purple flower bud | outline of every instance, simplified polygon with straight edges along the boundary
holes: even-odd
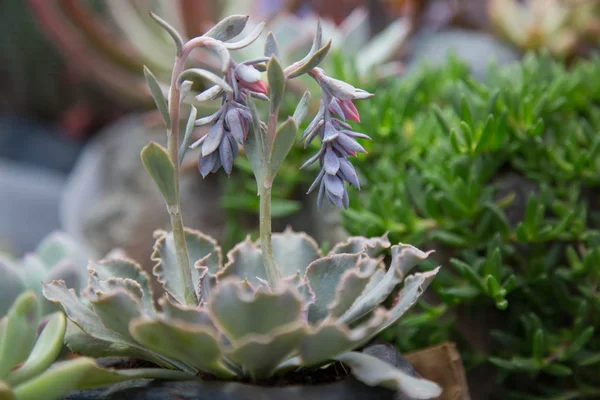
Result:
[[[214,168],[218,159],[218,156],[216,152],[214,152],[206,156],[200,155],[198,161],[198,168],[203,178],[205,178]]]
[[[234,152],[230,141],[226,136],[221,142],[219,149],[219,154],[221,163],[227,175],[230,175],[232,170],[234,156]],[[229,136],[230,134],[226,135]]]
[[[210,129],[207,136],[202,145],[202,155],[206,156],[214,152],[219,146],[223,137],[224,128],[223,125],[223,119],[220,118]]]
[[[331,146],[328,146],[323,159],[323,166],[327,174],[336,175],[340,167],[340,160]]]

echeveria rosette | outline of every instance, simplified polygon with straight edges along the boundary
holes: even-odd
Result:
[[[253,65],[231,63],[230,70],[225,73],[225,82],[232,88],[232,92],[225,92],[217,86],[211,88],[196,97],[201,100],[209,99],[205,93],[209,92],[211,99],[221,98],[221,107],[213,115],[196,120],[195,126],[211,124],[208,133],[196,142],[192,144],[192,148],[200,146],[201,150],[198,160],[198,168],[203,177],[218,171],[222,166],[228,176],[232,173],[233,162],[239,152],[239,145],[243,145],[247,137],[249,124],[252,124],[252,114],[246,103],[246,95],[249,94],[262,100],[266,99],[267,88],[261,79],[260,73]]]
[[[179,278],[171,264],[175,262],[172,235],[158,230],[153,260],[157,263],[153,272],[167,293],[160,301],[160,310],[153,302],[149,276],[134,261],[123,259],[108,259],[89,265],[89,286],[80,296],[59,280],[44,286],[44,296],[62,306],[71,324],[65,343],[75,352],[91,356],[117,355],[138,357],[155,363],[165,368],[182,370],[194,375],[201,371],[225,379],[233,379],[248,376],[256,380],[268,378],[294,368],[325,365],[337,360],[358,363],[365,362],[382,371],[392,371],[396,378],[374,383],[404,392],[416,398],[434,398],[440,389],[432,382],[407,376],[383,362],[353,350],[365,344],[396,321],[413,305],[435,276],[438,270],[408,275],[409,271],[429,254],[408,245],[391,246],[386,237],[368,239],[355,237],[337,245],[325,257],[312,237],[289,230],[272,236],[273,251],[283,279],[281,284],[274,288],[267,286],[260,246],[248,239],[234,247],[223,262],[220,248],[213,239],[197,231],[186,230],[186,241],[194,267],[194,285],[197,289],[198,306],[184,305],[180,286],[172,283]],[[383,302],[403,283],[392,308],[383,307]],[[391,265],[386,268],[382,260],[389,250]]]
[[[156,262],[153,273],[167,294],[155,306],[149,277],[135,262],[125,259],[109,259],[89,265],[89,287],[79,295],[59,280],[44,286],[45,297],[61,305],[72,323],[66,342],[74,352],[96,356],[131,356],[148,360],[166,369],[180,370],[196,377],[200,371],[225,379],[249,377],[257,381],[298,368],[323,366],[339,360],[352,366],[352,373],[368,385],[382,385],[417,398],[435,398],[441,391],[435,383],[408,376],[379,359],[355,351],[397,320],[414,304],[436,274],[437,270],[404,277],[412,267],[429,254],[407,245],[392,246],[389,269],[384,266],[382,254],[391,246],[387,238],[353,238],[337,245],[324,257],[315,241],[306,235],[288,230],[280,234],[271,233],[271,191],[277,172],[296,141],[297,129],[309,111],[310,92],[304,94],[293,115],[281,122],[279,113],[288,81],[309,72],[323,87],[320,111],[304,134],[308,141],[320,132],[322,148],[315,158],[321,162],[320,203],[325,195],[335,204],[343,205],[349,202],[343,181],[359,186],[355,171],[346,158],[364,150],[354,139],[367,136],[352,131],[346,120],[360,120],[352,100],[368,97],[368,93],[327,76],[317,67],[327,54],[332,41],[322,44],[319,24],[310,52],[301,60],[286,67],[281,64],[277,42],[272,33],[267,34],[264,57],[236,64],[228,51],[246,47],[260,36],[261,27],[237,42],[226,42],[244,30],[246,16],[231,16],[202,36],[185,42],[166,22],[156,19],[176,41],[177,53],[168,103],[149,72],[148,83],[167,127],[168,149],[152,142],[142,150],[142,161],[163,196],[171,218],[171,232],[157,231],[152,260]],[[212,238],[184,227],[179,204],[179,166],[195,125],[210,125],[208,134],[192,146],[201,146],[199,166],[203,176],[222,167],[229,173],[239,145],[243,145],[256,180],[259,199],[259,241],[247,240],[231,249],[224,264],[221,250]],[[198,76],[215,84],[197,96],[195,100],[221,99],[220,110],[197,121],[197,109],[192,107],[181,144],[178,135],[179,105],[190,89],[189,79]],[[222,61],[220,75],[201,69],[185,69],[185,61],[192,49],[200,45],[216,52]],[[261,122],[253,97],[269,101],[267,122]],[[405,281],[391,309],[381,305]],[[258,71],[266,70],[269,98]]]
[[[318,82],[322,90],[322,99],[318,113],[302,135],[301,140],[305,140],[305,147],[319,134],[321,141],[321,147],[318,153],[307,161],[302,167],[303,168],[319,161],[320,171],[315,180],[309,189],[309,193],[319,187],[317,203],[320,208],[325,197],[333,204],[338,207],[348,208],[349,198],[345,185],[345,181],[360,190],[360,183],[353,165],[348,160],[348,156],[355,156],[359,153],[366,153],[365,149],[358,143],[357,138],[370,140],[370,137],[362,133],[354,132],[346,120],[360,122],[360,116],[352,101],[371,97],[372,94],[339,80],[329,77],[319,68],[315,68],[308,73]]]

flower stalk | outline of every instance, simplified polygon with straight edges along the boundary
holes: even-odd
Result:
[[[174,203],[167,204],[167,208],[169,213],[176,253],[176,257],[182,278],[183,290],[186,305],[195,306],[199,303],[196,296],[191,272],[189,259],[180,204],[179,187],[179,176],[180,172],[179,155],[179,124],[180,102],[180,89],[177,81],[185,63],[186,53],[177,55],[174,65],[169,93],[169,113],[171,124],[167,130],[168,138],[168,154],[175,168],[175,180]]]

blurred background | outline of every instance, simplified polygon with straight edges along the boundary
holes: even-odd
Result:
[[[189,37],[202,34],[213,22],[232,13],[249,13],[252,22],[267,20],[269,29],[276,32],[289,63],[308,44],[317,16],[324,20],[326,35],[334,39],[334,47],[345,49],[346,61],[352,63],[361,80],[389,77],[399,79],[423,60],[434,65],[444,63],[450,51],[459,54],[476,76],[483,76],[488,62],[506,63],[517,60],[524,51],[547,49],[554,55],[568,59],[587,55],[597,45],[600,28],[596,0],[342,0],[334,2],[307,0],[205,0],[3,0],[0,4],[0,185],[2,192],[0,203],[0,247],[19,253],[31,250],[46,233],[61,227],[80,237],[86,229],[85,221],[113,219],[126,223],[136,219],[121,201],[123,196],[95,193],[111,199],[91,198],[81,191],[98,189],[99,182],[84,182],[71,174],[80,156],[104,138],[104,148],[115,143],[107,138],[136,136],[130,130],[151,131],[156,120],[152,115],[152,102],[143,80],[142,65],[147,65],[167,83],[172,52],[168,40],[148,19],[147,9],[155,10]],[[297,202],[284,202],[278,205],[283,216],[300,210]],[[104,150],[118,159],[126,159],[136,153],[121,149],[123,154],[114,149]],[[117,242],[126,228],[94,225],[95,229],[112,229]],[[97,147],[79,162],[91,167],[91,153],[99,156],[101,150]],[[211,66],[210,55],[198,56],[197,62]],[[106,171],[95,171],[97,175],[85,179],[101,180]],[[120,204],[119,216],[109,212],[112,205]],[[96,243],[104,250],[111,245]],[[132,148],[148,140],[144,138]]]
[[[590,0],[0,0],[0,249],[17,256],[33,250],[41,239],[54,230],[64,230],[100,256],[119,246],[149,269],[153,229],[169,227],[162,200],[140,164],[139,151],[149,140],[166,141],[141,69],[147,64],[166,89],[174,52],[170,40],[147,16],[151,9],[189,38],[203,34],[217,21],[231,14],[250,14],[249,30],[263,19],[278,38],[284,64],[300,59],[309,47],[318,18],[322,20],[325,38],[333,38],[333,47],[324,67],[329,74],[378,94],[372,106],[357,104],[364,122],[360,127],[375,140],[368,157],[359,159],[358,168],[366,190],[352,193],[351,208],[345,212],[315,210],[314,199],[304,194],[312,174],[296,172],[308,153],[294,150],[278,178],[273,207],[275,232],[289,224],[329,244],[350,234],[391,234],[391,239],[437,249],[444,266],[455,256],[465,262],[452,264],[457,276],[441,278],[437,297],[403,328],[408,334],[389,336],[403,351],[456,339],[470,373],[473,399],[486,398],[497,388],[491,383],[517,372],[558,376],[566,370],[548,365],[560,358],[555,351],[581,335],[587,325],[576,318],[576,304],[547,325],[543,306],[527,326],[544,326],[558,336],[545,342],[546,358],[533,366],[522,360],[531,343],[519,344],[516,362],[489,342],[488,327],[530,315],[530,309],[517,308],[512,319],[496,315],[508,305],[505,295],[524,286],[535,298],[537,284],[562,263],[562,256],[533,274],[518,268],[532,264],[534,243],[564,241],[557,253],[542,249],[538,253],[563,254],[566,245],[586,242],[593,234],[558,232],[542,239],[517,227],[526,218],[525,203],[533,192],[548,211],[539,214],[564,230],[579,217],[561,223],[564,211],[591,205],[599,183],[600,81],[598,51],[600,44],[600,1]],[[239,156],[232,178],[220,173],[202,180],[196,169],[195,153],[191,151],[182,171],[182,207],[186,224],[215,236],[226,249],[256,230],[258,201],[247,160]],[[600,394],[600,388],[552,381],[552,390],[521,399],[549,398],[543,393],[558,393],[556,400]],[[504,280],[496,287],[486,279],[484,260],[491,259],[497,245],[504,261],[495,271]],[[514,349],[519,336],[534,340],[515,322],[499,341]],[[291,113],[309,81],[297,81],[288,87],[292,95],[282,114]],[[585,349],[585,367],[600,364],[600,339]],[[484,141],[489,113],[500,119],[490,125],[507,135]],[[197,52],[192,62],[209,69],[216,64],[210,53]],[[234,56],[240,59],[263,55],[260,46],[251,46]],[[600,308],[595,288],[581,302]],[[580,229],[597,229],[584,210]],[[456,310],[462,303],[483,305],[476,311]],[[597,283],[600,264],[596,259],[589,268]],[[460,204],[462,197],[474,195],[473,206]],[[486,327],[468,332],[477,317]],[[566,334],[561,324],[571,326],[571,320],[580,321]],[[507,227],[498,237],[487,231],[499,232],[496,223]],[[445,163],[447,154],[449,172],[434,170]],[[561,126],[569,127],[571,136],[558,134]],[[515,297],[515,304],[530,304],[522,297]],[[516,385],[521,389],[530,386],[527,380]],[[586,370],[582,377],[599,376]],[[477,173],[466,172],[471,165]]]

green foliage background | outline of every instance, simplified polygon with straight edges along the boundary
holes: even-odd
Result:
[[[420,304],[421,309],[385,335],[405,351],[449,340],[458,341],[467,369],[488,363],[494,366],[505,392],[500,398],[537,399],[569,399],[600,396],[600,295],[598,291],[600,272],[600,238],[597,194],[600,184],[600,60],[580,61],[568,68],[547,56],[529,55],[520,64],[503,67],[491,66],[485,83],[475,81],[462,63],[454,59],[438,69],[425,67],[407,77],[376,89],[374,99],[357,104],[362,118],[360,129],[375,139],[367,144],[369,154],[356,162],[364,187],[361,193],[351,195],[351,209],[344,213],[345,226],[354,235],[376,236],[388,231],[392,242],[404,242],[436,251],[434,259],[445,268],[432,285],[437,295]],[[473,332],[477,333],[484,343],[474,343]]]

